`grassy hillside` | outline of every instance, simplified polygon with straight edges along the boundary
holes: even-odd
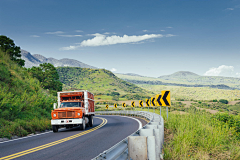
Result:
[[[50,128],[51,128],[50,121],[50,113],[52,108],[52,104],[56,99],[41,88],[38,80],[31,77],[31,76],[26,70],[10,60],[9,56],[0,50],[0,98],[0,137],[10,137],[14,135],[21,136],[25,136],[25,135]]]
[[[113,73],[107,70],[103,69],[93,69],[74,67],[58,67],[57,69],[60,79],[60,81],[64,84],[63,86],[63,90],[76,89],[84,89],[88,90],[92,92],[96,95],[97,99],[102,99],[109,100],[116,99],[120,100],[133,99],[138,99],[143,96],[151,95],[151,92],[145,90],[135,85],[120,79],[120,78],[116,77]]]
[[[240,90],[228,90],[220,89],[205,87],[188,87],[174,86],[156,85],[140,84],[137,86],[144,88],[157,94],[161,93],[161,90],[170,90],[171,92],[171,97],[173,100],[177,100],[181,99],[186,100],[209,100],[218,99],[216,100],[222,99],[226,99],[232,101],[240,98]]]

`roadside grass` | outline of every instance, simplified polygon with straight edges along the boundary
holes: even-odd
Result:
[[[169,118],[170,119],[166,120],[166,114],[162,114],[165,120],[165,130],[169,133],[165,134],[166,139],[164,146],[164,159],[240,159],[240,152],[239,141],[234,133],[235,133],[235,129],[231,127],[226,123],[221,123],[220,121],[210,118],[213,116],[208,113],[199,111],[190,111],[189,114],[179,115],[181,114],[173,114],[169,113]]]
[[[161,115],[163,116],[164,120],[165,139],[164,144],[164,159],[201,159],[231,159],[235,160],[240,159],[240,143],[239,130],[239,126],[230,124],[231,122],[221,120],[221,118],[206,112],[197,110],[192,108],[188,110],[187,114],[179,114],[175,112],[170,111],[167,120],[166,107],[161,107]],[[154,113],[160,114],[160,110],[159,107],[154,109],[150,108],[149,111]],[[116,109],[112,108],[108,110],[123,110],[122,106],[121,108]],[[132,110],[134,109],[128,106],[125,110]],[[133,110],[139,111],[142,109],[138,107]],[[105,107],[100,107],[99,110],[106,110]],[[148,111],[148,108],[144,107],[142,111]],[[237,117],[236,122],[240,122]]]
[[[16,136],[20,137],[29,135],[30,134],[47,130],[52,128],[51,125],[50,120],[46,118],[44,119],[45,118],[40,119],[36,118],[29,121],[18,119],[14,120],[13,122],[9,121],[7,121],[1,118],[0,121],[0,137],[11,138],[12,136]]]

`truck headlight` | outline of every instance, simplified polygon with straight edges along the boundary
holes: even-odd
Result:
[[[53,114],[54,117],[56,117],[56,114]]]
[[[80,116],[80,113],[78,113],[78,116]]]

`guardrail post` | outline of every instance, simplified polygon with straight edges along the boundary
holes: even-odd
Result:
[[[147,139],[147,146],[148,156],[148,160],[156,160],[156,154],[155,150],[156,150],[155,140],[155,136],[148,136]]]
[[[138,137],[133,136],[129,136],[128,139],[128,154],[129,152],[128,159],[132,158],[130,159],[135,160],[147,160],[148,158],[148,154],[147,150],[148,148],[147,141],[147,137],[143,136],[136,136]]]

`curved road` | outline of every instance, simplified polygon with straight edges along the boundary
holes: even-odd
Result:
[[[0,143],[0,160],[5,159],[22,159],[24,160],[29,159],[33,160],[46,159],[55,159],[59,160],[63,159],[65,160],[76,159],[87,160],[91,159],[95,157],[115,144],[125,138],[131,134],[139,128],[139,124],[136,120],[129,118],[118,116],[94,116],[94,123],[93,127],[87,127],[85,131],[82,131],[77,128],[67,129],[63,129],[56,133],[50,132],[45,134],[12,141],[8,142]],[[143,120],[140,119],[143,124]]]

